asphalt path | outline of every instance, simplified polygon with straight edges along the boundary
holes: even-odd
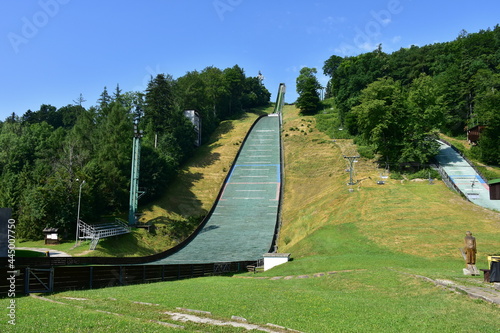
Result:
[[[16,247],[16,250],[26,250],[38,252],[42,252],[44,253],[49,252],[50,257],[71,257],[71,255],[62,251],[57,250],[53,249],[45,248],[22,247]]]

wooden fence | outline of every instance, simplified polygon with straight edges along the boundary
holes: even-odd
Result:
[[[124,265],[102,266],[76,266],[22,267],[12,271],[1,269],[0,274],[0,298],[11,297],[8,293],[14,291],[16,297],[32,293],[55,292],[74,290],[92,289],[167,281],[208,276],[220,275],[245,271],[247,266],[257,264],[253,261],[249,262],[242,262],[198,264],[162,265]],[[14,281],[13,276],[15,277],[15,289],[11,283]]]

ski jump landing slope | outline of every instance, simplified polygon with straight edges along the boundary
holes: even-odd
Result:
[[[160,260],[149,263],[155,265],[250,261],[261,259],[265,253],[270,251],[273,241],[278,218],[280,199],[281,177],[281,169],[280,118],[277,113],[260,118],[255,124],[243,144],[223,187],[222,193],[206,223],[194,238],[185,246],[175,253]]]
[[[490,200],[489,191],[489,186],[468,162],[450,146],[439,140],[440,150],[436,158],[442,168],[450,179],[467,198],[472,202],[483,207],[494,210],[500,211],[500,201]]]

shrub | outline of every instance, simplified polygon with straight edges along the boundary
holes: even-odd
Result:
[[[400,180],[404,179],[403,175],[401,173],[397,172],[391,172],[390,174],[390,178],[396,180]]]
[[[358,149],[357,149],[360,156],[364,158],[371,159],[375,158],[375,153],[373,147],[369,146],[358,146]]]
[[[437,170],[426,168],[421,170],[420,170],[417,172],[410,174],[407,175],[407,178],[411,180],[414,179],[429,179],[429,177],[435,179],[440,179],[440,175]]]

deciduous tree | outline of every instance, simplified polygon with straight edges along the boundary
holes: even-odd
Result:
[[[319,90],[322,88],[319,82],[315,76],[317,72],[316,68],[311,68],[305,67],[300,70],[300,73],[296,80],[296,89],[299,96],[297,100],[296,104],[303,114],[312,114],[316,113],[320,106]]]

